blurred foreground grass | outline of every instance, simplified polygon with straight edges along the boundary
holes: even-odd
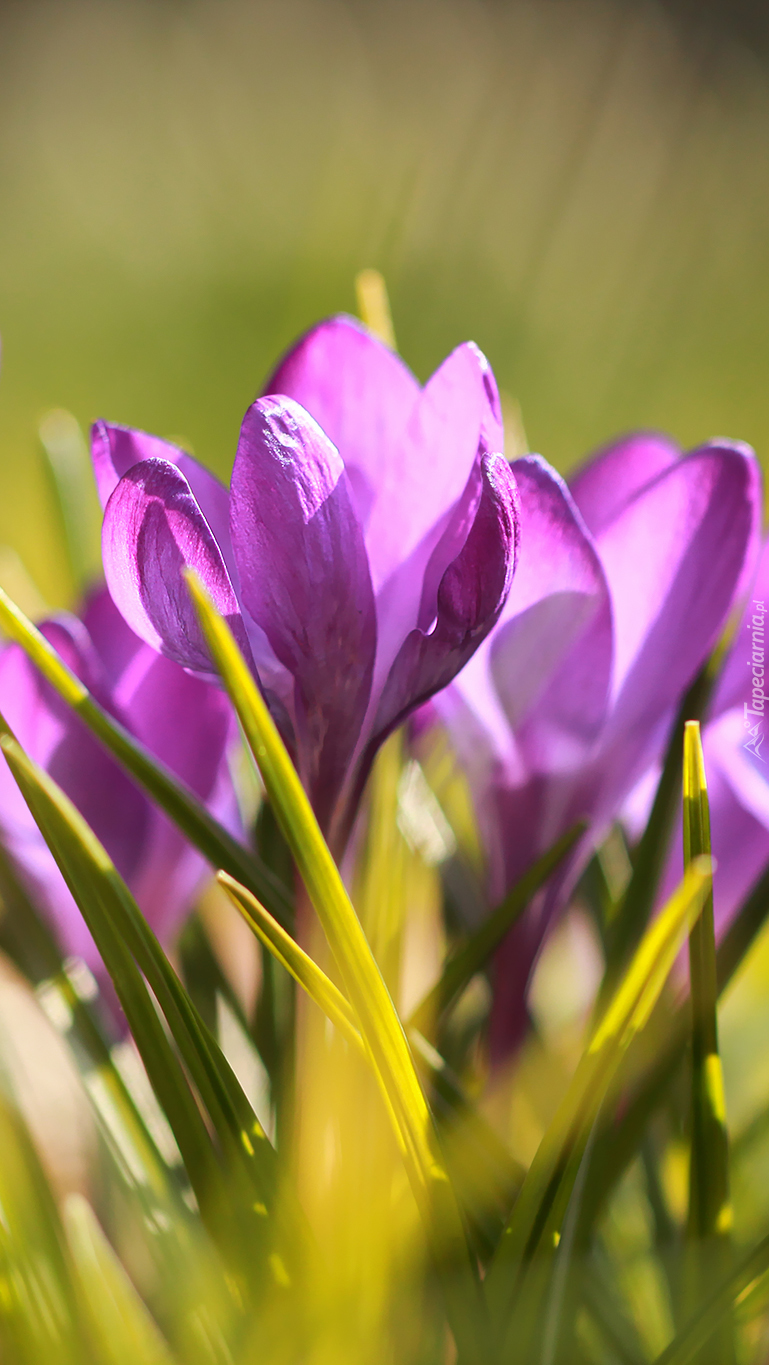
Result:
[[[67,598],[55,525],[36,453],[36,423],[50,407],[67,407],[85,425],[98,415],[184,438],[222,475],[229,471],[241,415],[277,356],[298,332],[324,313],[354,306],[352,277],[363,264],[380,266],[389,281],[402,353],[423,378],[458,341],[472,336],[488,354],[504,390],[520,399],[530,443],[563,468],[617,430],[640,424],[665,426],[686,444],[720,433],[748,439],[764,454],[769,442],[764,375],[769,357],[769,162],[769,77],[759,62],[738,46],[675,27],[656,5],[550,0],[411,0],[280,0],[180,0],[164,3],[27,0],[0,6],[0,331],[4,347],[0,400],[0,539],[15,546],[50,600]]]

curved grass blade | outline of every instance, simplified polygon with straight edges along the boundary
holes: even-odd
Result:
[[[347,999],[314,961],[278,923],[248,890],[237,883],[227,873],[219,872],[217,879],[256,936],[306,992],[339,1030],[357,1049],[366,1052],[354,1013]]]
[[[81,997],[62,958],[52,932],[27,894],[12,865],[10,858],[0,844],[0,895],[4,912],[0,921],[0,945],[34,986],[55,990],[64,1003],[68,1017],[65,1027],[58,1027],[67,1040],[86,1082],[96,1077],[140,1162],[147,1183],[157,1194],[169,1192],[169,1171],[110,1053],[109,1045],[92,1004]]]
[[[47,774],[36,767],[9,733],[0,738],[0,748],[82,912],[111,975],[149,1075],[179,1145],[202,1210],[205,1205],[212,1230],[220,1230],[218,1220],[233,1201],[222,1181],[222,1170],[194,1098],[150,1000],[137,966],[149,982],[187,1069],[208,1112],[232,1177],[245,1179],[254,1196],[242,1202],[251,1230],[249,1236],[258,1238],[263,1219],[275,1208],[277,1196],[277,1157],[221,1050],[206,1028],[110,859],[79,813]]]
[[[687,930],[699,914],[710,884],[710,862],[704,859],[694,863],[666,907],[648,929],[624,977],[594,1031],[567,1092],[535,1156],[486,1279],[486,1287],[503,1323],[511,1324],[510,1312],[529,1264],[541,1245],[558,1245],[562,1221],[588,1136],[609,1088],[630,1043],[648,1021]]]
[[[47,471],[59,514],[73,585],[79,593],[101,570],[100,532],[102,516],[94,480],[91,458],[83,433],[75,417],[62,408],[47,413],[39,425],[39,435]]]
[[[749,1296],[769,1270],[769,1236],[767,1236],[745,1257],[729,1277],[712,1293],[708,1302],[685,1326],[663,1352],[654,1360],[654,1365],[686,1365],[695,1359],[698,1351],[710,1341],[738,1304]]]
[[[397,347],[387,289],[383,275],[377,269],[367,268],[359,272],[355,278],[356,301],[359,315],[370,331],[392,350],[397,352]]]
[[[282,922],[290,923],[291,907],[284,886],[257,858],[235,840],[206,809],[204,805],[136,740],[96,702],[82,682],[63,661],[45,638],[0,587],[0,629],[19,644],[44,677],[118,761],[158,804],[214,868],[222,867],[251,889]]]
[[[215,1226],[215,1192],[221,1179],[216,1156],[190,1087],[174,1054],[139,971],[126,945],[120,915],[115,916],[117,873],[86,824],[51,780],[34,766],[10,734],[0,736],[0,749],[85,919],[111,977],[154,1090],[174,1134],[204,1218]]]
[[[532,898],[571,850],[588,827],[580,820],[541,857],[509,892],[483,924],[448,957],[438,981],[414,1010],[407,1021],[407,1028],[432,1033],[439,1021],[464,990],[474,975],[480,970],[528,905]]]
[[[472,1282],[471,1301],[452,1314],[452,1325],[460,1352],[468,1359],[482,1359],[484,1338],[477,1319],[481,1304],[475,1261],[468,1245],[457,1202],[437,1152],[433,1123],[401,1022],[305,792],[266,705],[228,627],[195,574],[187,570],[187,582],[211,655],[230,695],[255,758],[267,792],[336,961],[347,994],[394,1117],[410,1181],[438,1263],[451,1251],[461,1255]]]
[[[692,1099],[692,1127],[687,1236],[690,1277],[689,1291],[694,1304],[705,1301],[716,1282],[728,1271],[730,1258],[729,1235],[733,1219],[729,1191],[729,1156],[722,1067],[718,1043],[716,953],[712,885],[700,915],[689,933],[689,954],[691,1001]],[[683,818],[684,868],[711,851],[709,802],[699,722],[687,721],[684,733],[683,784]],[[702,1360],[727,1365],[736,1358],[732,1324],[725,1318]]]

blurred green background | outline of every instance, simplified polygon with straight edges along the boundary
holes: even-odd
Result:
[[[225,476],[233,458],[240,418],[281,350],[318,316],[354,306],[353,277],[365,264],[380,267],[389,283],[400,349],[422,379],[461,340],[473,337],[490,357],[501,387],[519,400],[531,445],[563,468],[612,434],[635,425],[664,426],[686,445],[718,433],[741,437],[769,453],[769,81],[762,5],[687,6],[615,0],[175,0],[145,4],[124,0],[5,0],[0,9],[0,540],[16,547],[49,601],[67,600],[60,539],[36,444],[39,419],[51,407],[69,408],[84,426],[99,416],[186,438],[201,458]]]

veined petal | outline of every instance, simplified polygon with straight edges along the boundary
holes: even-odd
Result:
[[[571,495],[592,535],[598,535],[641,489],[679,460],[681,448],[664,434],[652,431],[640,431],[613,442],[589,458],[569,479]]]
[[[297,744],[302,774],[318,810],[325,811],[336,797],[368,705],[376,645],[376,620],[370,573],[361,529],[354,510],[343,463],[335,447],[309,414],[289,397],[266,397],[252,405],[243,422],[231,484],[231,527],[244,607],[266,635],[275,654],[294,677]]]
[[[102,542],[105,573],[111,596],[133,631],[150,645],[184,667],[209,675],[212,666],[181,571],[186,565],[195,569],[204,581],[220,613],[227,619],[247,657],[251,657],[237,599],[220,550],[182,472],[166,460],[150,459],[136,465],[120,480],[105,510]]]
[[[754,580],[750,587],[750,594],[711,702],[709,714],[714,717],[734,706],[742,707],[751,697],[753,682],[753,666],[756,670],[756,682],[762,682],[765,690],[769,695],[769,627],[766,622],[769,611],[769,539],[760,555]],[[758,671],[763,667],[763,675]]]
[[[340,452],[350,479],[353,498],[361,525],[366,524],[380,479],[400,444],[409,418],[422,390],[404,362],[354,318],[342,315],[321,322],[300,339],[279,365],[265,387],[265,394],[282,394],[294,399],[312,416]]]
[[[482,492],[474,522],[460,553],[444,573],[438,593],[436,622],[429,635],[417,628],[407,636],[391,669],[381,695],[373,728],[375,745],[416,707],[452,680],[493,628],[507,599],[515,566],[519,519],[518,497],[514,475],[502,455],[486,455],[481,460]]]
[[[229,492],[215,476],[185,451],[172,443],[138,430],[107,423],[99,420],[92,427],[92,456],[97,487],[104,508],[121,478],[138,463],[148,460],[163,460],[179,468],[189,484],[194,497],[218,544],[234,583],[233,568],[229,531]]]

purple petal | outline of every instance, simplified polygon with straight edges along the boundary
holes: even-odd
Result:
[[[664,434],[650,431],[634,433],[609,445],[588,459],[569,480],[572,496],[586,524],[593,535],[598,535],[641,489],[678,461],[681,454],[680,447]]]
[[[231,485],[231,531],[240,574],[242,602],[264,633],[278,658],[294,677],[297,738],[303,778],[319,811],[327,811],[337,795],[368,704],[376,644],[375,609],[366,552],[340,455],[314,420],[291,398],[260,398],[247,412],[241,432]]]
[[[149,820],[149,803],[90,733],[36,671],[18,646],[8,646],[0,656],[0,709],[26,751],[55,779],[85,817],[123,875],[130,882],[141,863]],[[66,950],[80,953],[93,964],[96,953],[78,912],[4,761],[0,766],[0,827],[5,845],[55,925]],[[78,621],[61,617],[40,627],[50,642],[114,715],[115,710],[101,684],[90,642]]]
[[[756,667],[763,666],[766,670],[769,657],[764,611],[769,601],[769,539],[761,552],[755,577],[750,589],[750,595],[711,703],[710,714],[715,717],[733,706],[742,706],[751,699],[754,638],[757,652]],[[769,695],[769,672],[763,675],[765,690]],[[758,658],[758,652],[764,653],[763,661]]]
[[[210,675],[210,659],[181,570],[186,566],[196,569],[220,613],[227,619],[243,652],[250,658],[250,650],[237,599],[220,550],[182,472],[165,460],[145,460],[128,471],[112,494],[105,513],[102,544],[105,575],[112,598],[133,631],[154,648],[184,666]]]
[[[587,751],[605,718],[612,663],[612,619],[608,587],[598,554],[561,478],[538,457],[525,457],[512,465],[521,496],[521,548],[512,589],[498,626],[485,649],[496,690],[523,757],[530,769],[573,767],[585,761]]]
[[[236,731],[230,702],[221,691],[143,645],[120,680],[115,696],[133,733],[203,801],[237,838],[243,835],[227,759],[227,751]],[[161,812],[152,807],[142,861],[131,888],[151,925],[165,943],[174,934],[202,879],[209,874],[208,865]]]
[[[754,458],[744,447],[722,444],[702,447],[671,467],[639,493],[598,538],[598,547],[612,593],[615,620],[614,713],[610,728],[615,732],[652,727],[677,700],[707,656],[723,626],[751,546],[756,516],[756,487]]]
[[[415,708],[452,680],[493,628],[507,599],[514,570],[518,536],[518,498],[513,471],[501,455],[484,455],[481,462],[482,492],[475,519],[462,549],[443,575],[437,597],[437,616],[435,626],[429,634],[418,628],[409,633],[389,673],[379,704],[374,725],[374,746]]]
[[[418,383],[401,359],[353,318],[341,315],[322,322],[303,337],[279,365],[266,386],[265,394],[282,394],[294,399],[311,414],[339,451],[350,476],[353,496],[360,521],[365,525],[380,480],[401,440],[421,391]]]

